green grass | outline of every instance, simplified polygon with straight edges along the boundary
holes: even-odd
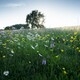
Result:
[[[80,32],[75,30],[69,30],[51,29],[40,29],[36,30],[28,30],[10,31],[5,31],[0,33],[0,80],[80,80],[80,45]],[[52,44],[54,44],[53,46],[49,46]]]

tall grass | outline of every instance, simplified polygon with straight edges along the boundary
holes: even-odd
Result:
[[[29,30],[11,31],[5,31],[1,33],[0,34],[0,80],[80,80],[80,45],[80,33],[79,31],[69,30],[51,29],[39,29],[37,30]]]

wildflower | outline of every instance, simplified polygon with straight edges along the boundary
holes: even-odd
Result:
[[[9,75],[9,71],[5,71],[4,70],[3,75],[8,76]]]
[[[47,43],[50,41],[48,40],[44,41]]]
[[[70,40],[71,44],[73,41],[74,40]]]
[[[5,49],[6,47],[6,43],[5,43],[3,44],[2,44]]]
[[[36,43],[35,47],[38,47],[38,43]]]
[[[53,48],[54,47],[54,43],[51,43],[50,46],[50,48]]]
[[[71,36],[71,39],[73,39],[73,36]]]
[[[63,48],[62,50],[61,48],[61,52],[64,52]]]
[[[68,73],[64,70],[63,73],[66,74]]]
[[[42,54],[39,53],[39,56],[42,57]]]
[[[76,33],[78,32],[74,32],[74,35],[78,34]]]
[[[31,63],[31,61],[28,62]]]
[[[51,40],[54,41],[54,38],[51,37]]]
[[[39,37],[40,36],[37,32],[37,34],[35,34],[35,37]]]
[[[64,66],[62,69],[65,70]]]
[[[35,47],[31,45],[31,48],[34,49],[35,49]]]
[[[78,50],[79,48],[80,47],[75,48]]]
[[[7,57],[5,56],[4,54],[3,58]]]
[[[14,52],[12,48],[11,53],[15,53]]]
[[[39,51],[36,52],[39,53]]]
[[[62,40],[65,42],[65,39]]]
[[[47,48],[49,46],[45,45],[43,45]]]
[[[58,58],[60,56],[58,55],[54,57]]]
[[[43,59],[42,61],[42,65],[46,65],[46,59]]]
[[[13,56],[13,54],[8,54],[11,56]]]

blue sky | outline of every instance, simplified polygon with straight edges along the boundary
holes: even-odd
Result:
[[[26,23],[25,21],[26,19],[26,15],[30,13],[32,10],[36,10],[36,9],[42,12],[43,14],[44,12],[45,18],[45,26],[48,27],[56,27],[71,26],[80,25],[80,0],[0,0],[0,29],[5,27],[8,26],[15,24]]]

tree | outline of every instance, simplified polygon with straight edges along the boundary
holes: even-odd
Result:
[[[16,30],[24,28],[25,29],[29,29],[28,25],[24,24],[16,24],[14,25],[5,27],[4,30],[12,30],[16,29]]]
[[[26,20],[27,25],[32,28],[43,28],[44,27],[43,22],[44,24],[44,15],[40,12],[38,10],[34,10],[29,14],[27,15]]]

